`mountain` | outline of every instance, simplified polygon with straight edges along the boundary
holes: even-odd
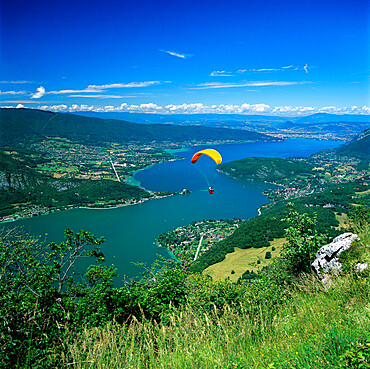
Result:
[[[4,145],[16,142],[27,137],[56,136],[87,142],[127,142],[131,141],[142,142],[161,142],[165,141],[181,143],[195,141],[257,141],[267,141],[280,140],[273,137],[255,132],[244,130],[195,126],[180,126],[169,124],[141,124],[118,120],[87,117],[65,113],[58,113],[29,109],[0,109],[0,143]]]
[[[364,131],[350,142],[336,149],[337,152],[348,156],[354,156],[369,157],[370,155],[370,128]]]
[[[159,114],[139,113],[117,112],[92,112],[79,112],[78,114],[83,116],[96,117],[104,119],[111,119],[126,120],[139,123],[145,123],[149,124],[158,123],[189,124],[206,124],[211,125],[217,122],[258,122],[262,123],[266,122],[273,123],[283,123],[287,121],[291,121],[298,124],[311,123],[346,122],[370,122],[370,115],[331,114],[325,113],[320,113],[314,114],[304,117],[290,117],[278,116],[256,115],[230,114]]]
[[[295,121],[297,122],[294,122],[298,124],[311,123],[319,123],[340,122],[365,122],[369,123],[370,121],[370,115],[362,115],[340,114],[318,113],[309,116],[303,117]]]

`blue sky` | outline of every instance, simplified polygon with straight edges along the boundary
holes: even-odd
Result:
[[[200,0],[146,1],[135,0],[109,1],[1,0],[0,98],[2,106],[21,106],[60,111],[78,112],[83,110],[173,113],[227,113],[285,115],[306,115],[317,112],[369,114],[370,98],[369,75],[370,70],[369,49],[369,2],[365,0],[327,0],[204,1]]]

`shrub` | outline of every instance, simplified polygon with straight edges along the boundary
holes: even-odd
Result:
[[[300,272],[309,272],[311,269],[311,263],[314,259],[316,251],[324,244],[326,236],[318,233],[315,229],[316,222],[316,216],[312,219],[306,214],[301,214],[296,211],[291,204],[289,204],[290,210],[286,220],[288,224],[285,234],[287,241],[282,247],[282,258],[287,269],[287,272],[296,277]]]

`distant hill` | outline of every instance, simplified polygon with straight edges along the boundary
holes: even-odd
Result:
[[[256,115],[230,114],[159,114],[139,113],[117,112],[92,112],[79,112],[78,114],[83,116],[96,117],[104,119],[112,119],[125,120],[134,122],[151,124],[156,123],[192,124],[194,123],[199,124],[211,125],[217,122],[230,122],[234,121],[235,123],[246,122],[257,122],[282,123],[288,121],[294,122],[298,124],[311,123],[346,122],[370,122],[370,115],[331,114],[325,113],[320,113],[314,114],[304,117],[290,117],[278,116]]]
[[[29,109],[0,109],[0,143],[4,145],[16,142],[20,139],[31,136],[37,137],[48,136],[57,136],[87,142],[127,142],[131,141],[142,142],[161,142],[166,141],[179,143],[193,141],[255,141],[267,141],[280,140],[273,137],[255,132],[244,130],[195,126],[181,126],[166,124],[141,124],[118,120],[94,118],[64,113],[58,113]]]
[[[340,114],[332,114],[322,113],[318,113],[316,114],[311,115],[304,117],[303,117],[295,121],[296,124],[311,123],[320,123],[341,122],[370,122],[370,115],[362,115]]]
[[[287,178],[287,179],[295,177],[298,175],[312,175],[312,166],[308,164],[279,158],[251,157],[242,159],[219,165],[216,169],[237,179],[249,179],[263,181],[273,182],[277,180]]]
[[[337,152],[348,156],[360,156],[369,157],[370,155],[370,128],[364,131],[350,142],[336,149]]]

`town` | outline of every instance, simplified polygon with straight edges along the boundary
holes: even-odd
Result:
[[[222,219],[218,220],[212,219],[200,221],[193,221],[191,224],[177,228],[172,231],[163,233],[158,236],[157,241],[159,246],[167,248],[176,258],[180,258],[182,256],[186,256],[193,259],[197,257],[199,252],[204,253],[217,243],[223,240],[237,229],[243,220],[236,218],[232,219]]]

